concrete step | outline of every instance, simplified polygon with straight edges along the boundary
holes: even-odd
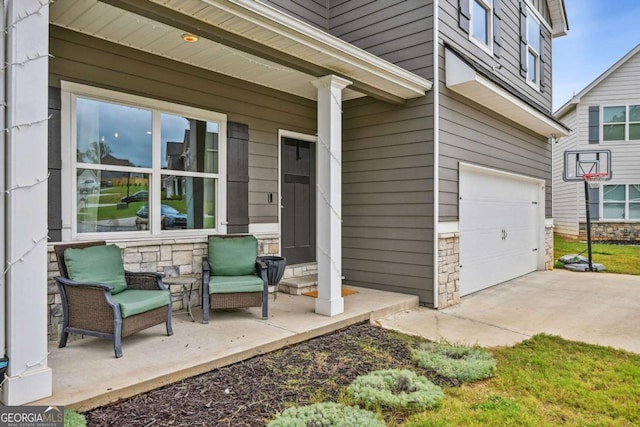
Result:
[[[278,287],[279,292],[294,295],[301,295],[306,292],[311,291],[317,290],[317,274],[311,274],[302,276],[286,278],[281,280]]]

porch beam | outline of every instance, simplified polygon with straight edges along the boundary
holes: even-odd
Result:
[[[342,220],[341,216],[342,174],[341,164],[342,142],[342,90],[352,82],[334,75],[327,75],[312,82],[318,89],[317,114],[318,118],[317,177],[317,236],[318,296],[315,305],[316,313],[329,316],[337,315],[344,312],[344,300],[341,294],[342,282],[341,250],[342,246]]]
[[[199,20],[152,2],[142,2],[138,0],[98,0],[104,3],[184,31],[261,58],[309,75],[315,77],[337,74],[333,70],[307,61],[228,31],[205,23]],[[407,101],[399,96],[386,92],[368,84],[353,79],[351,84],[352,88],[366,95],[382,101],[396,105],[404,105]]]
[[[6,40],[1,48],[6,50],[6,129],[1,130],[6,134],[6,251],[6,267],[0,269],[0,273],[6,272],[6,343],[9,360],[7,377],[2,388],[1,400],[6,405],[19,405],[50,396],[52,392],[52,370],[48,367],[47,306],[47,201],[48,75],[49,8],[47,3],[36,0],[5,0],[3,17],[7,27],[5,34]]]

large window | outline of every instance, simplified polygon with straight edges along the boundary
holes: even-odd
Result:
[[[75,209],[75,234],[128,232],[140,234],[184,234],[186,230],[204,230],[208,233],[217,228],[221,222],[219,200],[221,172],[221,129],[226,125],[224,116],[206,111],[124,95],[122,101],[109,92],[110,96],[103,98],[93,95],[77,94],[71,95],[73,127],[72,137],[75,154]]]
[[[541,60],[540,62],[541,48],[540,23],[533,12],[529,10],[526,20],[527,44],[527,53],[526,57],[527,63],[527,71],[526,78],[529,83],[537,87],[540,87],[540,72]]]
[[[602,119],[603,127],[602,131],[603,141],[621,141],[640,140],[640,105],[629,105],[627,106],[613,106],[603,107],[603,115]]]
[[[603,185],[603,219],[618,220],[636,220],[640,219],[640,185],[634,184],[622,184],[618,185]]]
[[[490,51],[492,50],[493,21],[492,4],[492,0],[472,0],[471,7],[471,29],[470,34],[471,40]]]

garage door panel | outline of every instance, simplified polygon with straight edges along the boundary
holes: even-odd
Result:
[[[520,178],[515,176],[476,170],[463,169],[460,173],[460,216],[459,220],[460,238],[460,295],[466,295],[526,274],[537,269],[539,234],[542,230],[539,218],[540,207],[539,184],[535,181]]]

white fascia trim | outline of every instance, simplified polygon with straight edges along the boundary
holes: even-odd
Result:
[[[561,137],[566,136],[570,133],[565,129],[516,97],[478,73],[449,50],[445,48],[446,74],[446,84],[448,88],[458,93],[535,132],[548,137]],[[494,96],[507,103],[509,108],[500,108],[486,101],[487,96]]]
[[[567,35],[569,28],[566,13],[565,7],[564,0],[549,0],[550,7],[550,12],[552,29],[551,33],[554,38]]]
[[[218,0],[201,0],[202,2],[227,12],[247,21],[301,44],[359,68],[385,79],[412,92],[414,97],[424,96],[432,87],[432,82],[363,50],[353,45],[259,1],[253,0],[229,0],[225,2]]]

